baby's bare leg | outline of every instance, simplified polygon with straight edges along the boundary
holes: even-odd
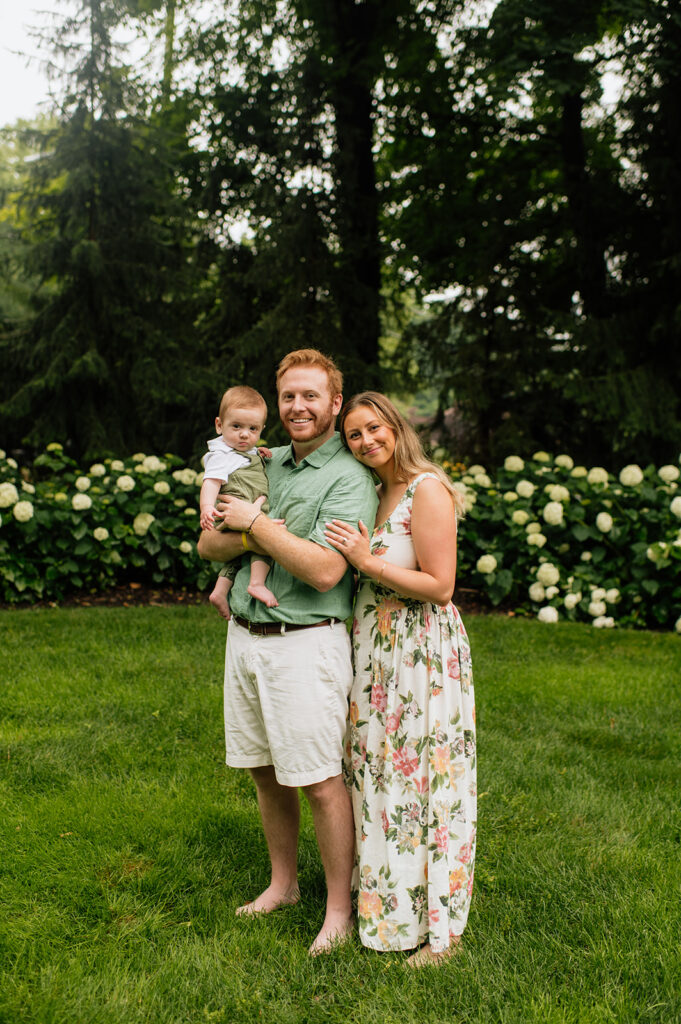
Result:
[[[269,571],[269,564],[261,559],[254,558],[251,562],[251,568],[250,583],[247,589],[250,595],[263,603],[268,607],[274,607],[278,606],[278,601],[270,589],[264,584]]]
[[[232,580],[225,576],[218,576],[213,590],[209,598],[210,603],[217,609],[221,616],[227,620],[231,619],[231,614],[228,599],[228,595],[232,586]]]

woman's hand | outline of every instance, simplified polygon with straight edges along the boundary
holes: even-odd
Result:
[[[366,527],[363,522],[359,520],[359,530],[339,520],[334,519],[331,523],[325,523],[325,537],[346,559],[349,563],[361,571],[371,558],[370,545],[370,536]]]

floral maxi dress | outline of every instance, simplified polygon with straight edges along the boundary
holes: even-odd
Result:
[[[453,937],[461,935],[466,924],[472,892],[476,827],[476,765],[474,696],[469,642],[457,609],[450,603],[446,608],[402,597],[372,581],[364,581],[358,594],[353,631],[355,674],[351,697],[345,768],[353,802],[357,855],[354,887],[358,893],[358,918],[361,943],[378,950],[407,950],[428,941],[435,952],[445,950]],[[374,531],[370,550],[388,563],[418,569],[410,529],[413,494],[420,481],[434,474],[424,473],[414,479],[390,517]]]

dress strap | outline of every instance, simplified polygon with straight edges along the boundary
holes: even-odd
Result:
[[[439,479],[435,473],[429,471],[425,471],[414,478],[409,484],[407,490],[412,495],[420,482],[425,479],[430,478],[438,480]]]

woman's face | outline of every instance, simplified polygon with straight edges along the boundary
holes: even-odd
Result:
[[[373,408],[366,406],[358,406],[346,416],[343,427],[345,439],[352,454],[362,463],[372,469],[378,470],[393,461],[396,441],[395,431],[381,420]]]

